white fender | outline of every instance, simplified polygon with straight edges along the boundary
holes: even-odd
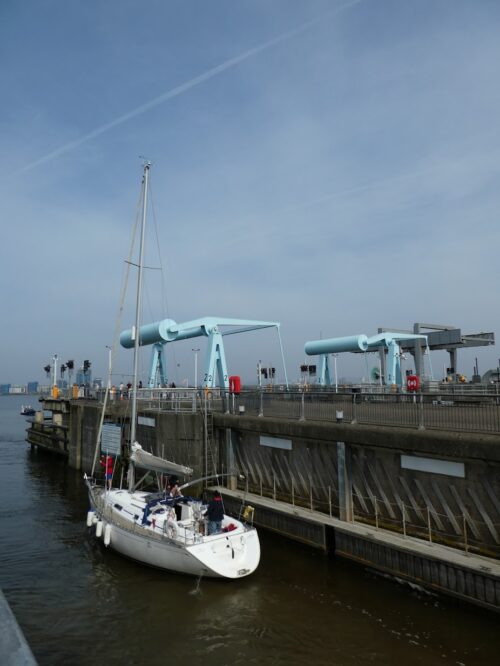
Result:
[[[93,520],[95,516],[95,512],[91,510],[89,510],[87,514],[87,527],[91,527],[94,521]]]
[[[97,537],[101,537],[103,529],[103,524],[101,520],[98,520],[97,524],[96,525],[96,535]]]
[[[170,538],[175,539],[177,536],[177,530],[176,523],[170,516],[167,522],[168,528],[168,534]]]
[[[104,532],[104,542],[105,546],[109,546],[111,539],[111,532],[112,528],[111,524],[108,523],[105,527]]]

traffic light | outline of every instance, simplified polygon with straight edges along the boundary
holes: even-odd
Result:
[[[274,378],[275,376],[275,368],[273,367],[271,368],[270,369],[270,374],[271,378]]]
[[[261,371],[261,373],[264,377],[266,380],[268,377],[268,369],[266,368],[262,368]]]
[[[68,367],[64,364],[62,364],[60,368],[61,377],[63,377],[65,372],[67,368]]]
[[[68,370],[73,370],[74,368],[74,362],[73,360],[69,360],[66,362],[66,366]]]
[[[91,365],[91,362],[88,360],[84,360],[83,365],[83,369],[85,373],[88,371]]]
[[[300,368],[301,373],[307,373],[308,371],[308,365],[301,365]]]

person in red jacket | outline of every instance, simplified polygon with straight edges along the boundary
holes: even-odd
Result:
[[[101,456],[100,463],[105,470],[105,474],[106,482],[108,489],[111,489],[112,485],[112,480],[114,464],[113,456],[105,455],[107,456]]]

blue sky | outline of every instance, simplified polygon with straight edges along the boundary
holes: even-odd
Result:
[[[0,84],[4,96],[0,111],[1,316],[0,382],[22,382],[45,377],[41,369],[56,352],[62,359],[92,359],[95,374],[103,375],[116,321],[121,281],[139,194],[142,154],[152,161],[151,186],[167,295],[163,297],[157,271],[149,272],[143,319],[148,322],[168,316],[181,322],[207,315],[281,321],[289,379],[297,377],[306,340],[363,333],[373,335],[379,326],[409,328],[417,321],[452,324],[469,333],[500,330],[498,295],[500,271],[500,83],[500,3],[487,1],[415,0],[307,0],[172,1],[4,0],[0,6]],[[271,331],[227,338],[229,371],[253,380],[257,360],[279,367],[279,347]],[[183,342],[170,351],[170,377],[178,382],[193,375],[193,347],[206,343]],[[470,377],[475,355],[481,372],[497,365],[498,347],[459,352],[459,369]],[[339,361],[339,375],[357,377],[367,374],[364,358],[345,354]],[[119,352],[115,363],[117,379],[131,368],[130,352]],[[433,355],[434,371],[440,376],[446,355]],[[150,236],[151,263],[157,263],[154,234]]]

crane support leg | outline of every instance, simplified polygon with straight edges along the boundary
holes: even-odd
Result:
[[[223,342],[223,337],[218,328],[213,328],[208,337],[208,341],[205,370],[202,383],[204,387],[212,388],[218,386],[227,390],[229,389],[229,382]]]
[[[155,343],[152,348],[151,366],[148,384],[148,388],[155,388],[167,384],[165,371],[166,369],[164,353],[164,344],[160,343]]]

